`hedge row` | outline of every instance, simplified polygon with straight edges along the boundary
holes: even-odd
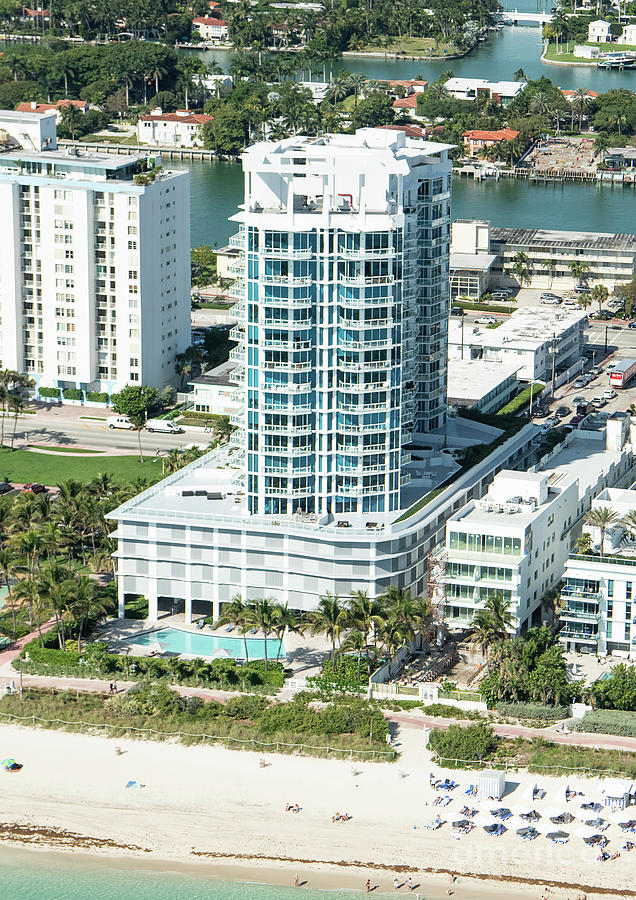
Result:
[[[548,706],[537,704],[525,703],[500,702],[496,704],[496,710],[500,715],[523,719],[528,719],[539,720],[547,722],[554,722],[571,717],[569,707],[553,706]]]
[[[65,388],[63,391],[63,395],[65,399],[70,400],[83,400],[84,395],[82,390],[73,388]]]
[[[624,737],[636,737],[636,712],[602,709],[586,712],[582,720],[570,724],[571,730],[582,732],[614,735]]]
[[[88,391],[86,394],[87,401],[94,402],[98,402],[107,403],[109,399],[109,394],[106,392]]]
[[[233,659],[215,659],[208,662],[202,659],[182,660],[175,658],[124,656],[107,652],[106,642],[97,642],[87,645],[81,654],[75,649],[62,650],[52,647],[42,647],[37,638],[25,646],[21,654],[20,667],[24,673],[102,678],[125,680],[147,676],[152,679],[169,679],[176,683],[206,687],[222,687],[226,689],[259,688],[281,688],[284,683],[283,664],[270,660],[266,669],[264,660],[252,660],[240,665]]]
[[[49,387],[39,387],[39,395],[42,397],[52,398],[59,399],[61,392],[59,388]]]
[[[545,386],[542,382],[535,382],[533,386],[526,388],[510,401],[506,404],[498,411],[497,415],[513,415],[523,408],[524,409],[529,408],[531,393],[532,389],[532,397],[535,398],[544,390]]]

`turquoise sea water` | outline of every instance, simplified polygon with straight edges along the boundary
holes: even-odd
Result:
[[[188,632],[171,628],[165,628],[149,632],[134,638],[134,643],[145,646],[149,646],[159,643],[162,650],[175,653],[203,656],[213,656],[216,650],[224,650],[233,658],[245,659],[245,649],[243,637],[218,636],[209,634]],[[265,655],[265,640],[260,638],[246,638],[248,659],[262,659]],[[269,659],[275,659],[279,650],[279,640],[267,640],[267,655]],[[281,659],[285,657],[284,647],[281,647],[280,654]]]
[[[178,872],[135,869],[134,864],[118,867],[116,861],[96,861],[95,865],[82,863],[58,854],[54,856],[3,848],[0,854],[0,891],[4,900],[177,900],[284,900],[298,899],[298,890],[261,884],[225,882]],[[302,900],[342,900],[342,893],[309,890],[303,887]]]

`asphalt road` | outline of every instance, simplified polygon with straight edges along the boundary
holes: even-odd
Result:
[[[138,433],[117,429],[109,429],[104,421],[79,417],[110,415],[109,411],[84,407],[54,407],[47,409],[40,409],[36,415],[23,416],[19,418],[16,433],[16,447],[32,444],[40,444],[59,447],[77,447],[118,451],[136,452],[138,447]],[[152,454],[157,448],[164,454],[177,447],[189,446],[195,443],[204,447],[209,443],[209,435],[198,429],[189,429],[181,434],[166,434],[141,431],[142,448]],[[9,434],[13,425],[7,424],[6,430]]]

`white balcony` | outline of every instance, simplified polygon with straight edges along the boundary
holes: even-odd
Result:
[[[246,231],[242,230],[237,233],[231,236],[230,237],[228,242],[229,246],[240,249],[244,249],[245,245],[245,232]]]
[[[244,299],[246,294],[246,283],[241,279],[232,284],[229,289],[229,295],[238,299]]]
[[[241,411],[242,412],[238,412],[230,414],[230,424],[237,426],[244,426],[245,422],[245,412]]]
[[[228,266],[228,273],[236,277],[243,276],[245,273],[245,262],[246,261],[242,260]]]
[[[341,275],[336,277],[337,283],[353,286],[371,286],[393,284],[395,280],[392,275],[374,276],[365,277],[364,275],[359,275],[351,276]]]
[[[351,330],[355,330],[371,328],[388,327],[392,327],[394,323],[393,318],[386,318],[371,320],[353,320],[340,316],[338,319],[338,325]]]
[[[278,298],[262,296],[259,302],[268,305],[279,305],[287,306],[291,303],[296,308],[300,306],[310,306],[314,302],[312,298]]]
[[[243,366],[238,366],[237,368],[231,371],[228,376],[228,380],[233,384],[237,384],[241,385],[244,384],[245,376],[245,370]]]
[[[260,256],[267,259],[272,258],[295,259],[311,259],[314,255],[314,251],[311,249],[294,249],[292,246],[287,248],[260,248],[259,251]]]
[[[243,362],[245,359],[245,348],[241,346],[232,349],[229,354],[229,359],[233,361],[239,362]]]
[[[245,338],[245,327],[242,325],[238,325],[229,330],[229,339],[235,341],[243,341]]]
[[[261,368],[264,370],[287,371],[309,371],[312,367],[311,361],[296,362],[280,361],[265,361],[261,363]]]

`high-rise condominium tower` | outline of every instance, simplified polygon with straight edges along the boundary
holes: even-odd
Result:
[[[259,143],[244,154],[245,204],[235,219],[242,226],[233,243],[243,250],[242,280],[234,287],[240,322],[232,334],[240,343],[231,355],[240,364],[234,379],[243,385],[244,408],[234,440],[245,447],[248,512],[276,516],[301,512],[321,515],[392,513],[400,508],[400,489],[411,477],[402,473],[403,449],[415,436],[439,428],[445,421],[451,168],[446,145],[407,139],[402,132],[389,129],[361,129],[357,133]]]

